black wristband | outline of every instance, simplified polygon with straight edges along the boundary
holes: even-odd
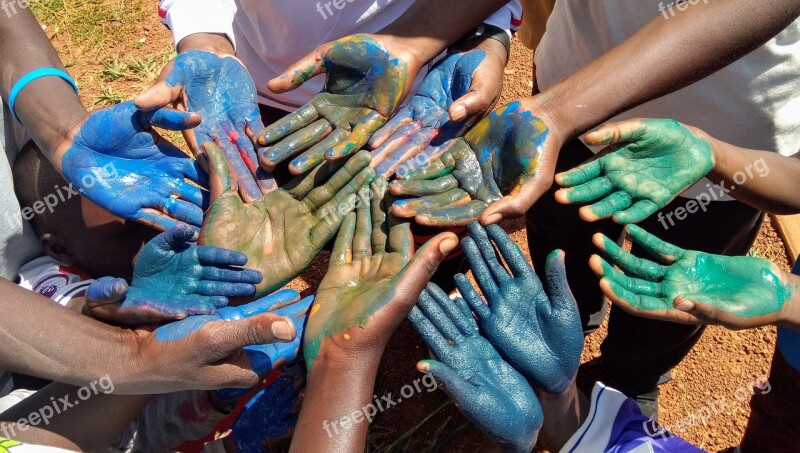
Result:
[[[509,34],[507,31],[499,27],[485,23],[480,25],[462,38],[451,47],[455,47],[480,39],[494,39],[500,42],[505,48],[507,52],[507,57],[510,57],[511,46],[511,42]]]

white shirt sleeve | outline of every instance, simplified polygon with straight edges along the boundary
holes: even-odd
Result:
[[[523,11],[520,2],[517,0],[513,0],[501,9],[497,11],[484,21],[484,23],[495,26],[504,30],[511,36],[517,31],[522,22]]]
[[[234,16],[237,10],[237,6],[233,0],[159,0],[159,14],[163,22],[171,29],[176,46],[184,38],[190,35],[200,33],[214,33],[226,35],[234,46],[236,45],[233,29]]]

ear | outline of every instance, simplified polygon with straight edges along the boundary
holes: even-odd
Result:
[[[50,233],[46,233],[40,237],[40,244],[45,253],[56,260],[65,265],[70,266],[74,265],[76,260],[62,240],[56,234]]]

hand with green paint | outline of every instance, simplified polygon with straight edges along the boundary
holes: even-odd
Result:
[[[557,201],[568,204],[593,202],[581,209],[580,214],[585,221],[595,221],[613,216],[614,221],[624,224],[641,222],[668,204],[680,194],[705,176],[714,166],[715,160],[710,139],[702,131],[683,125],[675,120],[659,119],[638,119],[601,126],[598,130],[586,135],[585,140],[588,145],[609,145],[598,157],[569,171],[556,175],[556,182],[566,188],[555,193]]]
[[[404,178],[392,183],[390,190],[394,195],[415,197],[396,202],[392,210],[395,215],[405,218],[414,218],[418,224],[433,226],[463,226],[481,217],[484,223],[494,223],[510,212],[522,215],[538,197],[542,187],[548,188],[552,181],[545,173],[538,173],[540,158],[545,150],[553,150],[555,141],[550,136],[550,128],[522,101],[515,101],[501,108],[478,123],[461,140],[457,140],[438,154],[430,156],[427,162],[398,176]],[[499,209],[485,210],[495,203],[501,203]]]
[[[357,357],[376,352],[379,359],[386,343],[414,305],[431,274],[420,262],[431,258],[428,249],[438,247],[442,250],[433,251],[437,256],[448,252],[457,245],[449,242],[456,239],[451,233],[434,239],[419,252],[420,259],[409,262],[413,253],[413,237],[408,223],[399,221],[386,213],[382,194],[366,188],[359,194],[357,212],[349,214],[344,221],[335,243],[328,271],[319,288],[307,327],[304,346],[307,367],[310,371],[317,356],[334,354],[338,356]]]
[[[797,319],[793,303],[788,302],[798,291],[797,279],[782,271],[774,264],[762,258],[750,257],[731,257],[684,250],[664,242],[635,225],[627,225],[627,232],[635,243],[658,261],[652,261],[637,257],[623,250],[613,241],[601,234],[594,235],[593,241],[609,260],[593,255],[589,265],[600,278],[601,289],[610,300],[631,314],[647,318],[689,324],[710,324],[721,325],[731,329],[744,329],[772,324],[787,325]],[[612,264],[622,270],[613,269]]]
[[[333,160],[348,156],[363,148],[373,133],[382,127],[395,112],[407,94],[412,80],[420,68],[400,51],[392,48],[385,36],[360,34],[347,37],[322,45],[274,79],[268,85],[273,92],[281,93],[293,90],[311,78],[324,73],[328,76],[324,90],[296,111],[266,128],[259,136],[259,144],[269,147],[261,153],[261,166],[269,172],[280,162],[293,157],[289,169],[294,174],[300,174],[308,171],[325,160]]]
[[[246,202],[238,192],[237,182],[231,175],[230,165],[224,153],[214,143],[204,143],[204,147],[210,163],[210,187],[212,203],[205,216],[199,242],[244,253],[249,257],[246,268],[260,271],[265,277],[256,287],[256,298],[275,291],[304,271],[326,243],[335,235],[345,215],[353,209],[355,195],[359,188],[370,182],[375,172],[369,168],[369,154],[364,151],[347,160],[325,164],[252,202]]]

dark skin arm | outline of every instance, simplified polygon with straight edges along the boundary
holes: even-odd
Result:
[[[540,95],[522,100],[522,105],[544,121],[550,131],[539,161],[537,176],[517,193],[490,206],[481,217],[483,224],[495,223],[502,219],[522,215],[551,186],[558,153],[563,144],[616,115],[638,105],[670,93],[708,76],[759,47],[782,30],[800,15],[800,1],[771,0],[766,2],[748,1],[719,1],[678,12],[666,22],[661,15],[623,43]]]

